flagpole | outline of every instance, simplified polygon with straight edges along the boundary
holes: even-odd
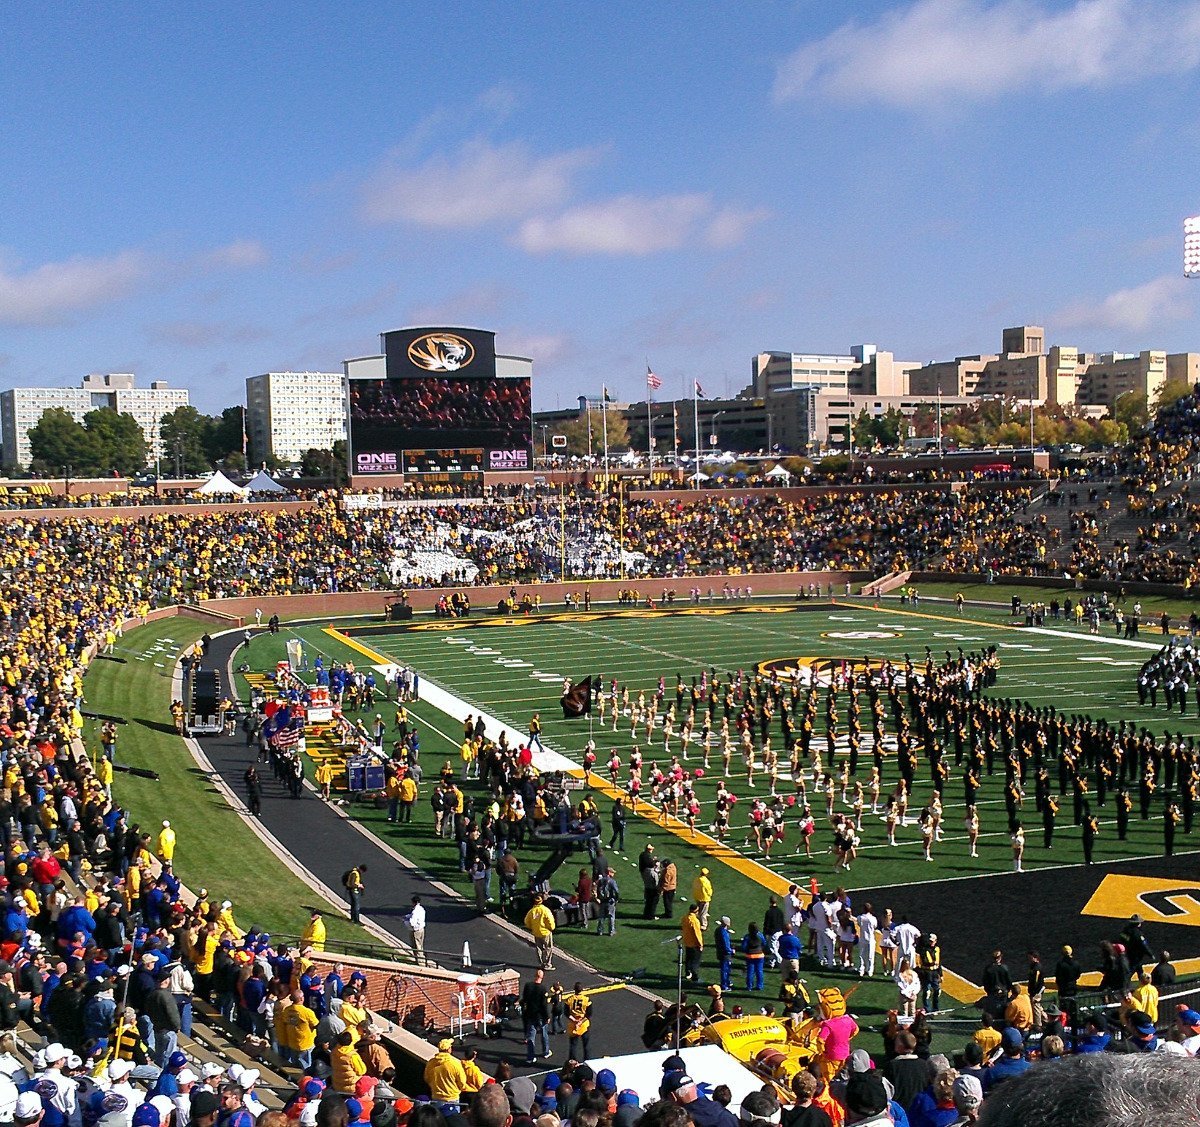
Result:
[[[608,395],[606,386],[602,386],[602,419],[603,441],[603,450],[605,481],[605,486],[607,489],[609,470],[609,457],[607,423],[607,409]]]
[[[591,416],[591,407],[589,399],[585,399],[585,404],[587,424],[587,435],[588,445],[587,449],[588,461],[588,470],[590,474],[592,468],[591,463],[593,452],[592,423]]]
[[[699,386],[693,379],[693,398],[694,428],[696,447],[695,470],[694,478],[695,488],[699,489],[700,485],[699,475],[700,469],[701,440],[698,423],[698,408]]]
[[[649,471],[652,476],[653,472],[654,442],[653,432],[652,417],[653,391],[649,389],[647,401],[647,421],[648,435],[647,439],[648,449]]]

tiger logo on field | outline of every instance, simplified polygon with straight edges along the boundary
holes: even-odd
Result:
[[[448,372],[457,371],[470,365],[474,358],[474,350],[470,342],[459,336],[448,333],[431,333],[418,338],[411,343],[408,348],[409,360],[416,366],[430,372]]]

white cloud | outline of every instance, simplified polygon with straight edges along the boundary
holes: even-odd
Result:
[[[262,243],[256,240],[238,240],[204,253],[198,257],[198,265],[207,269],[246,269],[265,265],[269,260],[269,255]]]
[[[887,13],[872,23],[848,22],[823,38],[803,45],[780,65],[774,91],[780,102],[816,95],[847,102],[883,103],[907,108],[1028,91],[1048,93],[1128,84],[1153,75],[1184,72],[1200,65],[1200,0],[1148,3],[1144,0],[1077,0],[1065,9],[1030,0],[918,0],[905,8]]]
[[[716,208],[709,194],[692,193],[654,197],[625,195],[572,207],[555,216],[533,216],[520,225],[515,237],[516,244],[529,253],[542,254],[559,252],[572,254],[643,255],[682,247],[697,240],[721,248],[742,240],[749,226],[761,219],[765,213]]]
[[[75,257],[59,262],[51,262],[23,271],[0,260],[0,323],[15,325],[42,325],[60,322],[69,315],[122,299],[137,289],[152,272],[152,261],[143,251],[129,250],[107,257]]]
[[[372,176],[362,188],[361,215],[375,223],[406,222],[429,227],[467,229],[497,221],[519,219],[562,204],[572,194],[575,176],[598,160],[598,149],[587,148],[536,157],[525,144],[518,142],[496,145],[478,139],[464,145],[453,155],[440,154],[415,167],[401,167],[390,161]]]
[[[1081,300],[1070,304],[1056,315],[1053,322],[1065,329],[1097,329],[1140,334],[1191,317],[1193,310],[1189,281],[1178,275],[1164,275],[1137,286],[1119,290],[1099,300]]]

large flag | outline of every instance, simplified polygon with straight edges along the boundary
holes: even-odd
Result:
[[[613,398],[610,394],[606,386],[602,386],[602,403],[614,402]]]
[[[561,703],[564,719],[579,718],[590,715],[593,683],[592,677],[588,676],[565,692],[561,698]]]
[[[695,397],[699,399],[706,399],[708,398],[704,390],[698,381],[694,381],[694,387]]]
[[[659,390],[662,386],[662,381],[647,364],[647,371],[646,380],[648,387],[651,391]]]

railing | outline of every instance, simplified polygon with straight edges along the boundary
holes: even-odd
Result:
[[[408,949],[365,940],[338,941],[332,948],[327,941],[326,949],[320,953],[324,958],[336,960],[341,955],[348,959],[359,958],[369,958],[384,962],[401,964],[410,969],[418,969],[424,966],[433,969],[469,969],[474,973],[484,974],[507,967],[505,961],[479,960],[471,952],[469,964],[464,959],[464,951],[452,952],[426,948],[424,962],[417,962]],[[273,941],[292,947],[300,947],[302,942],[301,936],[273,933]]]

